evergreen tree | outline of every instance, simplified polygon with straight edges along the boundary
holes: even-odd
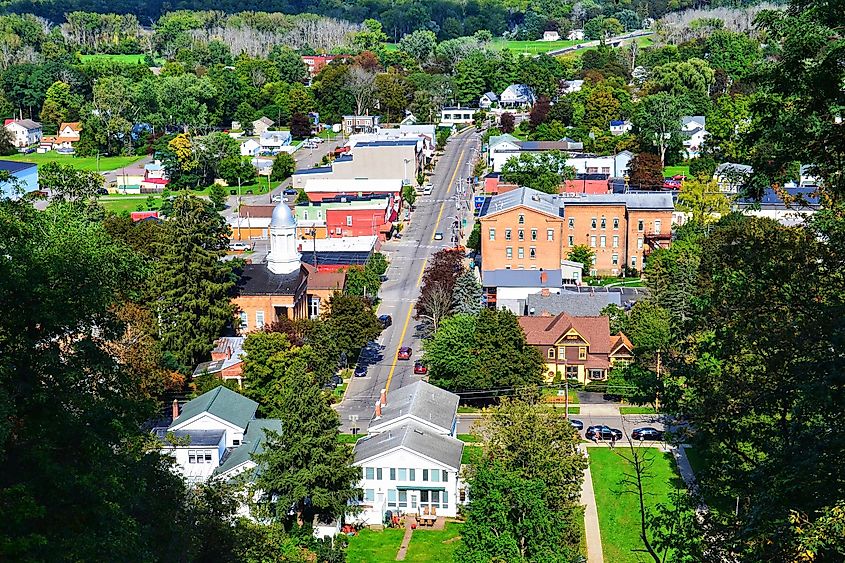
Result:
[[[382,328],[369,301],[359,296],[335,292],[328,301],[328,311],[324,318],[333,343],[339,353],[345,355],[348,362],[357,357],[360,350],[370,341],[377,337],[381,333]]]
[[[452,295],[452,313],[474,315],[478,313],[481,309],[482,288],[475,275],[471,270],[468,270],[456,280]]]
[[[190,368],[205,358],[211,350],[213,343],[233,316],[229,292],[234,286],[231,265],[220,261],[228,242],[228,227],[222,217],[213,210],[211,204],[195,197],[183,195],[173,200],[173,211],[165,227],[164,240],[160,247],[160,255],[150,288],[152,307],[159,319],[162,349],[184,368]]]
[[[327,396],[316,383],[312,374],[303,370],[301,366],[294,366],[284,375],[284,382],[279,391],[278,406],[270,413],[281,419],[283,431],[279,434],[269,433],[264,452],[254,457],[259,469],[254,486],[262,495],[257,504],[260,515],[289,526],[303,526],[307,528],[319,522],[328,522],[350,511],[348,502],[359,498],[361,491],[356,487],[360,477],[360,469],[352,465],[352,450],[338,442],[339,424],[338,415],[331,407]]]

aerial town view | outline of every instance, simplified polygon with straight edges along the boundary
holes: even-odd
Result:
[[[0,556],[0,561],[90,563],[843,563],[845,552],[845,4],[842,0],[528,0],[164,1],[0,0]]]

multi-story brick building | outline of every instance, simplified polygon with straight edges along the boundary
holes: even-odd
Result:
[[[487,199],[483,204],[479,214],[482,230],[482,266],[484,270],[511,269],[558,270],[574,246],[583,245],[590,247],[595,254],[591,275],[617,275],[627,266],[641,271],[646,256],[651,249],[670,244],[673,202],[670,194],[579,194],[549,195],[526,187]]]

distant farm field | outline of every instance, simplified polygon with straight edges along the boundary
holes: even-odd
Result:
[[[507,48],[515,53],[538,54],[545,53],[549,51],[570,47],[585,42],[576,40],[542,41],[514,41],[497,38],[491,42],[492,48],[501,49]]]
[[[66,155],[60,154],[54,151],[49,151],[45,153],[18,154],[10,156],[2,157],[2,159],[8,160],[34,163],[40,166],[52,162],[58,162],[64,164],[70,164],[81,170],[94,171],[100,171],[100,172],[113,170],[127,166],[143,158],[139,156],[103,156],[99,157],[99,164],[96,157],[79,157],[72,155]]]
[[[144,63],[145,58],[145,54],[91,54],[89,55],[80,55],[81,60],[85,62],[97,60],[107,60],[127,64],[133,64]],[[163,63],[163,60],[157,60],[156,63]]]

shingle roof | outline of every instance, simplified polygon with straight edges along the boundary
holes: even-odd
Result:
[[[496,270],[487,270],[482,272],[482,285],[486,287],[544,287],[553,288],[560,287],[562,283],[562,273],[560,269],[539,271],[538,270],[498,269]],[[542,274],[546,274],[544,283]]]
[[[573,328],[588,342],[591,354],[609,354],[611,340],[609,330],[609,318],[604,316],[588,317],[576,317],[561,313],[554,317],[519,317],[518,321],[526,335],[528,345],[540,345],[547,346],[555,344],[568,331]]]
[[[555,196],[548,194],[529,188],[522,187],[493,197],[490,201],[489,205],[482,209],[480,216],[482,217],[509,210],[519,206],[525,206],[545,214],[554,216],[558,216],[559,208],[558,200]]]
[[[27,162],[10,161],[6,160],[0,160],[0,170],[10,172],[8,173],[12,174],[31,168],[38,166],[35,163]]]
[[[551,315],[557,315],[562,313],[578,317],[595,317],[600,315],[600,311],[609,304],[621,305],[621,293],[612,292],[588,293],[581,293],[570,291],[562,291],[558,293],[552,293],[546,297],[539,293],[528,295],[526,303],[529,314],[539,316],[544,314]]]
[[[282,430],[282,422],[278,419],[256,419],[249,422],[248,426],[241,445],[232,451],[215,471],[216,474],[221,474],[232,470],[252,460],[253,456],[263,452],[266,435],[266,431],[270,431],[281,434]]]
[[[173,446],[166,441],[167,434],[172,432],[174,438],[179,439],[179,447],[215,446],[219,445],[225,434],[225,430],[183,430],[171,431],[167,428],[163,427],[157,427],[153,429],[153,434],[157,437],[159,441],[166,445]]]
[[[382,410],[382,415],[380,419],[371,421],[369,427],[370,431],[384,425],[408,416],[412,416],[440,427],[450,432],[456,415],[459,400],[459,396],[423,381],[418,381],[412,384],[390,391],[387,397],[387,404]]]
[[[37,129],[42,127],[41,123],[34,121],[30,119],[24,119],[20,120],[15,120],[11,122],[21,126],[27,129]]]
[[[436,433],[421,425],[413,422],[380,434],[372,434],[358,440],[354,448],[354,463],[358,464],[370,459],[386,453],[396,448],[403,447],[411,451],[435,460],[447,466],[456,470],[460,468],[463,446],[463,442],[451,436]]]
[[[223,359],[200,363],[193,372],[194,377],[206,373],[213,374],[224,370],[243,361],[242,357],[244,337],[221,337],[216,342],[212,354],[217,353],[228,353],[230,348],[232,353]]]
[[[623,202],[628,209],[637,209],[664,210],[669,211],[674,210],[674,205],[671,193],[626,193],[624,194],[578,194],[573,197],[566,197],[560,198],[562,207],[581,204],[590,205],[618,205]]]
[[[219,386],[214,389],[190,401],[183,406],[180,416],[170,424],[169,429],[185,422],[205,412],[230,423],[240,428],[246,428],[248,424],[254,417],[258,403],[223,386]]]
[[[485,97],[492,102],[498,101],[498,95],[493,92],[485,92],[482,97]]]
[[[254,121],[253,123],[255,123],[259,122],[269,126],[273,124],[275,122],[269,118],[265,116],[262,117]]]
[[[276,274],[270,271],[265,264],[246,264],[239,280],[237,290],[240,295],[295,295],[303,282],[303,274],[301,269],[287,274]]]

